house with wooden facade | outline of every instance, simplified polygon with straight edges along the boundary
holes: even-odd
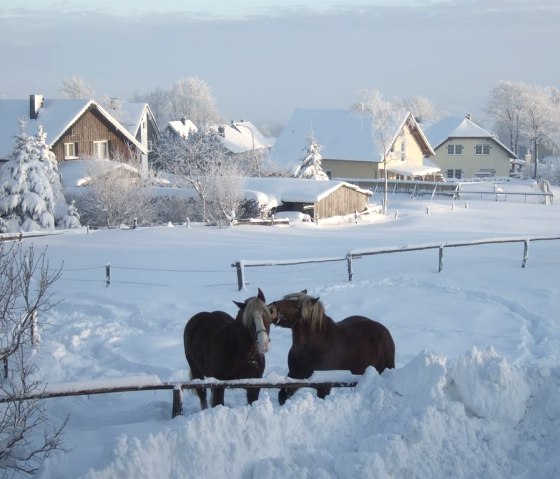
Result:
[[[514,152],[501,143],[496,136],[478,125],[468,115],[464,117],[449,117],[445,118],[426,129],[426,135],[435,151],[435,161],[441,169],[444,176],[449,179],[464,179],[498,177],[509,177],[513,166],[518,159]]]
[[[311,109],[297,109],[271,148],[269,160],[274,167],[292,173],[300,166],[307,146],[311,137],[321,146],[322,168],[330,178],[356,183],[365,183],[369,180],[384,178],[384,168],[386,163],[388,179],[433,179],[439,171],[438,166],[428,161],[435,154],[421,128],[411,113],[407,113],[394,127],[394,132],[390,137],[386,151],[382,152],[374,139],[375,131],[371,116],[364,112],[349,110]]]
[[[244,190],[246,198],[256,200],[260,205],[265,205],[275,214],[287,211],[295,211],[308,214],[313,218],[327,218],[335,216],[343,216],[362,212],[368,209],[368,202],[372,194],[370,190],[363,189],[353,184],[341,181],[323,181],[307,179],[291,178],[251,177],[244,180]]]
[[[141,143],[145,140],[140,140],[103,107],[92,99],[48,99],[41,95],[30,95],[29,100],[18,100],[0,99],[0,161],[6,161],[13,149],[15,136],[19,134],[21,121],[25,122],[27,135],[35,135],[40,124],[47,135],[46,140],[47,144],[59,162],[81,159],[111,159],[123,161],[147,158],[148,148]]]

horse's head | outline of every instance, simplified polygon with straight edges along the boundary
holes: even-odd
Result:
[[[273,325],[289,328],[294,327],[297,323],[306,324],[312,327],[320,327],[320,322],[324,314],[324,310],[319,298],[314,298],[306,294],[308,290],[304,290],[298,293],[294,293],[287,295],[282,299],[269,304]]]
[[[257,296],[249,298],[242,303],[235,301],[234,302],[240,309],[237,317],[241,320],[251,335],[256,341],[260,352],[264,353],[268,352],[270,339],[269,337],[271,320],[271,312],[267,304],[263,293],[259,287]]]

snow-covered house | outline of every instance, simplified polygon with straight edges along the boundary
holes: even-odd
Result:
[[[322,147],[321,153],[323,170],[332,178],[355,182],[383,178],[384,159],[386,158],[388,178],[397,179],[430,178],[439,172],[439,166],[423,161],[433,156],[434,152],[419,125],[411,114],[407,113],[395,127],[393,135],[386,151],[381,153],[374,140],[374,127],[371,116],[359,111],[335,109],[297,109],[275,142],[270,152],[269,159],[275,167],[292,172],[301,164],[302,153],[306,149],[309,137],[313,137]]]
[[[320,181],[308,179],[288,178],[253,177],[245,179],[244,188],[246,198],[254,200],[270,209],[275,214],[284,211],[295,211],[306,213],[315,218],[326,218],[336,216],[342,216],[365,211],[368,207],[368,202],[372,192],[343,181]]]
[[[231,124],[223,124],[210,127],[217,131],[222,140],[223,147],[231,154],[234,155],[248,153],[267,153],[272,146],[273,140],[265,136],[252,122],[244,120],[236,121],[231,120]]]
[[[426,135],[435,152],[435,161],[441,169],[445,177],[449,179],[457,179],[495,177],[509,177],[512,168],[512,164],[518,160],[517,156],[508,148],[498,140],[496,136],[478,125],[468,115],[464,117],[448,117],[443,119],[426,129]]]
[[[169,121],[164,133],[175,137],[179,137],[184,139],[188,137],[191,131],[198,131],[198,129],[194,123],[190,120],[183,116],[180,120]]]
[[[109,112],[129,131],[144,148],[148,153],[142,156],[142,175],[147,176],[147,167],[153,161],[152,152],[152,146],[158,139],[160,135],[160,131],[153,113],[151,109],[147,103],[133,102],[124,102],[116,106],[115,110],[108,108]]]
[[[148,154],[148,148],[132,133],[108,111],[95,101],[90,99],[47,99],[42,95],[32,94],[28,100],[12,99],[0,99],[0,161],[6,161],[14,146],[14,138],[19,132],[21,120],[26,123],[28,133],[34,134],[40,124],[47,136],[46,144],[55,155],[58,162],[80,159],[128,159]]]

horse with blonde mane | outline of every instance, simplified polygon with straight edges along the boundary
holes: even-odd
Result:
[[[221,380],[261,378],[265,368],[265,354],[268,350],[271,318],[263,292],[258,288],[258,296],[247,299],[244,303],[233,301],[240,308],[235,319],[224,311],[201,312],[194,315],[187,323],[184,330],[184,343],[185,355],[190,368],[191,379],[203,379],[209,376]],[[212,387],[211,407],[224,403],[224,387]],[[247,388],[247,400],[250,405],[259,398],[260,388]],[[207,408],[206,389],[197,390],[202,410]]]
[[[325,308],[318,298],[312,298],[305,290],[299,293],[289,294],[282,299],[269,304],[273,324],[292,329],[292,345],[288,355],[288,377],[296,379],[308,379],[314,371],[335,370],[347,370],[354,374],[363,374],[368,366],[372,366],[381,374],[386,368],[395,368],[395,345],[389,330],[383,325],[364,316],[354,315],[337,322],[325,314]],[[296,392],[296,388],[281,388],[277,399],[281,405]],[[317,388],[318,397],[323,398],[331,391],[329,386]]]

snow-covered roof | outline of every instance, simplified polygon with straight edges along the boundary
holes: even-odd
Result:
[[[373,121],[370,115],[361,111],[338,109],[297,109],[273,145],[269,157],[271,162],[280,168],[292,170],[301,163],[302,156],[308,144],[308,138],[312,136],[321,147],[322,159],[363,162],[380,162],[383,158],[383,152],[379,151],[373,136]],[[394,135],[387,147],[392,145],[407,121],[416,122],[411,114],[407,111],[394,125]],[[430,145],[419,127],[419,140],[425,142],[425,148],[433,154]]]
[[[294,178],[258,178],[254,177],[244,179],[244,190],[251,195],[270,206],[275,206],[285,203],[293,202],[302,203],[316,203],[329,195],[340,187],[344,186],[363,193],[370,196],[372,192],[343,181],[322,181]]]
[[[235,154],[244,153],[255,150],[260,150],[270,148],[273,142],[270,138],[265,137],[251,122],[243,120],[238,122],[232,122],[231,125],[227,124],[215,125],[210,128],[220,133],[223,146],[228,150]]]
[[[496,136],[478,125],[468,117],[446,117],[425,130],[425,134],[428,140],[434,149],[437,148],[447,140],[451,138],[468,138],[472,139],[479,138],[491,139],[504,149],[513,158],[518,158],[513,152],[498,140]]]
[[[410,164],[406,161],[402,162],[397,162],[396,164],[388,163],[387,168],[388,171],[397,174],[408,176],[423,176],[437,173],[442,170],[430,160],[424,159],[422,165]]]
[[[124,127],[128,130],[131,135],[136,136],[147,109],[150,117],[154,118],[148,103],[125,102],[120,105],[118,115],[114,115]],[[154,119],[154,125],[158,126]],[[109,113],[113,113],[111,109]]]
[[[38,112],[36,119],[30,119],[30,99],[0,99],[0,158],[7,158],[14,146],[14,138],[20,131],[19,120],[26,122],[28,134],[35,134],[38,125],[42,125],[44,131],[47,135],[46,142],[49,147],[56,143],[60,138],[92,105],[119,131],[142,152],[147,153],[141,145],[130,132],[109,113],[93,100],[83,99],[52,99],[44,98],[43,103]]]
[[[198,131],[198,129],[194,123],[190,120],[186,119],[179,120],[168,121],[168,128],[183,138],[187,138],[191,131]]]
[[[78,187],[87,185],[96,175],[102,174],[119,169],[124,169],[139,174],[137,169],[125,163],[102,159],[90,159],[86,160],[74,160],[61,162],[58,169],[61,179],[62,186],[66,188],[73,187]]]

